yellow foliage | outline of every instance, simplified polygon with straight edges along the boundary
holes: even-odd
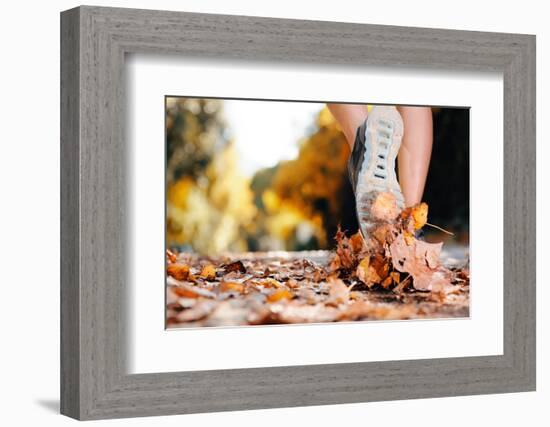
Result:
[[[319,241],[326,242],[327,238],[324,228],[326,221],[337,222],[343,208],[342,189],[346,182],[346,165],[349,154],[349,149],[344,137],[329,111],[325,108],[320,113],[317,121],[319,129],[303,141],[300,148],[299,155],[295,160],[288,161],[281,164],[273,180],[272,189],[263,193],[263,200],[268,211],[272,211],[278,204],[285,207],[285,211],[279,220],[282,224],[277,228],[287,231],[301,221],[307,220],[314,226],[316,235]],[[300,212],[298,214],[289,212]]]
[[[228,250],[237,250],[242,251],[247,249],[246,241],[241,229],[249,225],[256,213],[249,181],[238,173],[235,148],[230,143],[215,157],[206,170],[208,185],[200,186],[189,177],[184,177],[174,183],[169,185],[167,191],[167,238],[168,244],[190,244],[195,251],[208,254],[213,254]]]

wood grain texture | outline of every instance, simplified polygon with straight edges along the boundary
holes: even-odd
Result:
[[[78,419],[93,419],[297,406],[535,390],[535,36],[414,28],[108,8],[82,7],[62,13],[61,115],[62,207],[62,284],[61,397],[62,413]],[[127,146],[124,135],[125,111],[124,55],[130,53],[171,54],[179,56],[244,60],[285,61],[293,64],[354,67],[373,65],[443,69],[501,71],[504,77],[504,355],[496,356],[209,371],[128,375],[126,369],[125,291],[131,273],[125,259],[130,237],[126,224],[127,204]]]
[[[61,412],[73,417],[78,417],[80,412],[80,387],[79,376],[80,372],[79,341],[80,306],[79,283],[79,181],[79,97],[80,93],[79,80],[79,10],[72,10],[63,14],[61,22],[61,77],[62,99],[60,115],[61,119],[60,135],[61,139],[60,162],[62,170],[61,181],[61,225],[61,317],[60,357],[61,365]]]

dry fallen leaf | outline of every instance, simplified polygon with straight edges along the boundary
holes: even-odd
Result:
[[[176,264],[171,264],[166,267],[167,275],[174,277],[177,280],[182,281],[187,280],[189,277],[190,271],[189,266],[183,264],[179,264],[175,263]]]
[[[203,267],[199,276],[207,280],[214,280],[216,276],[216,271],[215,267],[211,264],[208,264]]]
[[[175,254],[171,251],[167,249],[166,252],[166,254],[167,262],[171,263],[175,263],[177,260],[177,255]]]
[[[180,283],[179,285],[171,287],[171,291],[175,293],[178,296],[184,298],[198,298],[200,297],[213,298],[216,296],[212,292],[206,289],[184,283]]]
[[[327,303],[336,305],[346,303],[348,302],[350,296],[350,292],[348,288],[342,280],[331,277],[328,279],[329,291],[329,299]]]
[[[351,236],[349,240],[351,249],[354,254],[358,254],[359,253],[365,248],[365,244],[364,239],[360,231],[358,231],[358,232]]]
[[[420,203],[412,208],[412,217],[414,221],[414,230],[418,230],[426,224],[428,216],[428,205],[425,203]]]
[[[395,209],[395,198],[392,194],[371,192],[363,202],[370,221],[364,238],[360,232],[348,237],[339,229],[336,235],[336,248],[334,252],[316,251],[305,258],[292,253],[251,253],[221,257],[203,257],[190,253],[176,254],[166,251],[166,309],[168,326],[212,326],[281,323],[296,323],[386,319],[401,319],[433,317],[463,317],[469,314],[469,273],[467,265],[463,268],[446,268],[440,261],[441,244],[432,244],[416,240],[415,231],[427,223],[428,205],[420,204],[403,210],[400,214]]]
[[[293,295],[291,291],[287,289],[283,288],[279,289],[278,289],[269,295],[267,297],[267,301],[271,303],[276,302],[282,300],[289,300],[293,298]]]
[[[237,282],[225,282],[225,281],[220,283],[219,287],[220,291],[224,292],[228,292],[232,291],[234,292],[243,293],[245,289],[245,285],[241,283]]]
[[[435,271],[439,265],[439,261],[442,243],[433,244],[422,241],[415,240],[409,245],[404,235],[400,234],[390,245],[390,251],[394,268],[401,272],[408,273],[412,276],[414,287],[419,290],[430,290],[443,287],[450,282],[449,278],[441,271]]]
[[[360,280],[367,285],[371,283],[369,280],[369,273],[370,257],[366,256],[359,264],[356,271],[356,274],[359,279]]]
[[[263,287],[272,288],[279,288],[283,287],[283,284],[276,280],[272,278],[267,278],[265,279],[260,281],[260,283]]]
[[[370,192],[373,194],[370,209],[370,214],[374,219],[378,221],[389,222],[393,221],[399,214],[399,210],[395,196],[389,192]]]
[[[236,272],[242,273],[246,273],[246,269],[242,261],[238,260],[229,264],[223,265],[225,273]]]
[[[357,262],[356,256],[353,251],[353,249],[348,239],[342,231],[339,228],[336,235],[336,240],[337,244],[336,253],[339,259],[340,265],[344,268],[354,268]]]

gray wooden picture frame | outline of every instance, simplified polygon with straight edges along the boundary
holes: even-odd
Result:
[[[61,413],[81,420],[236,410],[525,391],[535,390],[535,36],[507,34],[234,16],[82,6],[61,13]],[[486,70],[504,73],[504,260],[503,355],[435,359],[128,375],[125,369],[126,328],[124,299],[127,276],[126,173],[124,60],[127,53],[157,53],[199,57],[293,62],[307,64],[376,65],[457,70]]]

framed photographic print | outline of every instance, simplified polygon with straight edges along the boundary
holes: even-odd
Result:
[[[61,413],[80,420],[297,406],[535,390],[535,36],[82,6],[61,13],[61,248]]]

